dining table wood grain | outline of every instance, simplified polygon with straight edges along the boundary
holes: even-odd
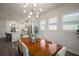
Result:
[[[44,39],[38,38],[36,38],[36,40],[33,44],[32,41],[30,38],[21,38],[20,41],[24,43],[26,45],[27,45],[28,48],[31,55],[34,56],[55,56],[56,54],[62,47],[61,45],[53,42],[50,42]]]

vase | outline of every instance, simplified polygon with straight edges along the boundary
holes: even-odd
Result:
[[[36,35],[34,33],[32,36],[32,43],[35,43],[36,41]]]

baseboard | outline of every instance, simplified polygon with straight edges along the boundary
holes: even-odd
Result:
[[[69,48],[67,48],[67,51],[77,55],[79,55],[79,51],[76,51]]]

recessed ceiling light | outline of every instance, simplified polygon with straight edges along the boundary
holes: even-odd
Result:
[[[24,14],[26,11],[27,10],[23,10]]]
[[[42,11],[44,10],[40,8],[39,10]]]
[[[33,15],[33,12],[31,11],[30,10],[29,15]]]
[[[29,18],[32,16],[28,15],[28,19]]]

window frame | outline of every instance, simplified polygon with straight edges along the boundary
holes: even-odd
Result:
[[[40,30],[46,30],[46,20],[41,20],[40,23]],[[41,24],[42,21],[45,21],[45,24]],[[42,25],[44,28],[45,29],[41,29]]]
[[[57,17],[53,17],[49,19],[48,18],[48,30],[53,31],[57,31],[57,26],[58,18]],[[53,29],[49,29],[50,27],[51,26],[56,26],[56,29],[52,28]],[[49,21],[52,20],[54,20],[52,19],[56,20],[55,24],[54,22],[50,23]]]
[[[74,26],[77,25],[78,27],[79,23],[76,24],[77,21],[79,21],[79,20],[77,20],[77,21],[73,20],[72,21],[64,22],[64,16],[67,16],[67,15],[72,15],[72,14],[78,13],[78,15],[76,17],[78,17],[78,19],[79,19],[79,12],[67,13],[67,14],[65,14],[62,16],[63,17],[62,20],[63,20],[63,26],[62,26],[63,31],[73,31],[73,32],[76,31],[77,29],[74,29],[74,27],[73,27],[73,29],[64,29],[64,23],[65,25],[74,25]],[[70,22],[71,24],[69,24]],[[75,16],[74,17],[75,17]],[[75,22],[74,22],[75,21]]]

